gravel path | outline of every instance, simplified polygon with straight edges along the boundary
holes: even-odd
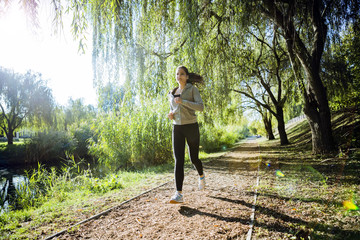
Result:
[[[114,209],[107,214],[78,226],[54,239],[246,239],[250,224],[250,219],[254,197],[254,188],[256,181],[259,158],[259,151],[258,144],[255,139],[250,139],[241,143],[239,147],[217,159],[211,161],[204,164],[207,187],[205,191],[197,191],[197,185],[198,177],[195,170],[189,171],[185,176],[184,187],[183,189],[185,204],[168,204],[169,199],[174,191],[174,183],[172,182],[138,197],[133,200]]]

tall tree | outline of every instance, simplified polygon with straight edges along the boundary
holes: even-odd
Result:
[[[8,144],[13,144],[13,139],[15,130],[20,128],[25,122],[25,120],[31,121],[35,119],[49,121],[51,121],[51,112],[54,106],[54,102],[51,90],[46,85],[45,81],[42,79],[41,74],[29,72],[25,74],[18,74],[8,69],[0,68],[0,111],[0,127],[6,134],[8,140]]]
[[[247,50],[248,54],[243,58],[246,63],[242,68],[244,69],[242,75],[246,78],[251,78],[252,83],[248,80],[244,82],[245,89],[234,89],[234,91],[238,92],[253,100],[255,104],[267,109],[276,119],[278,123],[278,130],[281,145],[285,145],[289,143],[285,129],[284,112],[284,106],[286,101],[291,93],[290,88],[290,83],[292,80],[292,76],[289,65],[289,61],[286,53],[278,41],[277,32],[276,28],[272,29],[266,28],[260,29],[258,24],[255,29],[250,32],[249,45]],[[259,89],[254,90],[253,85],[255,84]],[[271,103],[267,102],[266,99],[270,99]],[[266,118],[264,123],[268,124]]]
[[[300,85],[304,100],[304,111],[310,126],[312,133],[313,153],[322,153],[334,150],[335,144],[332,134],[331,121],[331,116],[326,89],[320,76],[321,61],[326,41],[328,37],[329,28],[334,21],[340,21],[336,23],[342,25],[340,20],[348,20],[350,15],[359,16],[359,7],[357,1],[336,1],[316,0],[306,1],[300,0],[288,1],[262,0],[260,6],[261,12],[275,23],[281,30],[287,45],[287,49]],[[331,34],[336,36],[336,31]]]

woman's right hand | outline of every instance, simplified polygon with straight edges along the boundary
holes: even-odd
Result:
[[[175,119],[174,118],[174,114],[175,113],[171,112],[168,114],[168,118],[171,120]]]

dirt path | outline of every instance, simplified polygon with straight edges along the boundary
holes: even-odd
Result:
[[[174,191],[174,183],[167,184],[135,199],[119,207],[99,218],[83,224],[55,239],[246,239],[249,228],[251,212],[254,199],[254,188],[256,181],[259,157],[259,150],[256,140],[247,140],[234,150],[219,158],[204,164],[204,170],[206,175],[207,189],[203,191],[197,191],[197,182],[198,178],[196,172],[192,170],[186,174],[183,189],[185,203],[176,205],[167,203]]]

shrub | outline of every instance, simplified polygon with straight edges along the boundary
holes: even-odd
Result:
[[[248,128],[243,126],[238,126],[234,125],[224,126],[219,124],[209,125],[211,124],[201,125],[200,129],[201,135],[200,139],[200,143],[202,150],[206,152],[210,152],[222,150],[230,147],[239,140],[244,138],[248,136],[249,132]]]
[[[61,158],[65,158],[66,152],[70,153],[74,151],[76,145],[74,140],[70,135],[65,132],[51,131],[46,132],[39,132],[33,137],[32,137],[30,141],[26,141],[25,146],[25,162],[42,162],[49,161]]]
[[[89,156],[89,140],[93,138],[94,137],[94,133],[92,129],[91,128],[91,124],[87,122],[82,122],[79,126],[73,125],[70,129],[70,131],[74,139],[76,145],[74,150],[73,153],[76,157],[77,158],[84,158]]]

